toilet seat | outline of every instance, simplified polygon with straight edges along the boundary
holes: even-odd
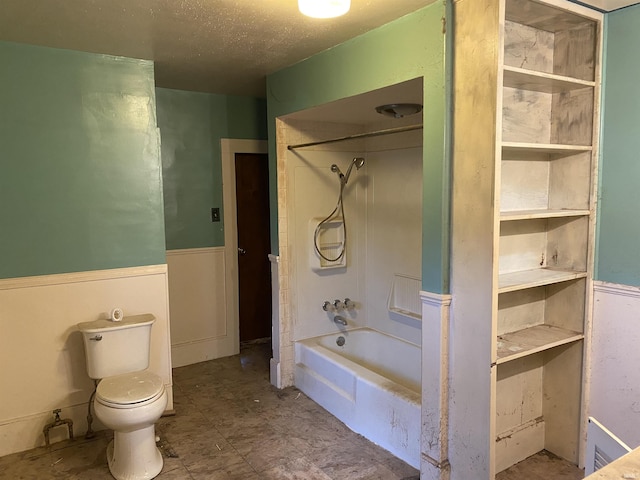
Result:
[[[143,371],[124,374],[105,378],[99,382],[96,392],[96,401],[106,406],[114,408],[133,408],[143,406],[153,402],[163,395],[164,391],[164,383],[160,377],[148,371]]]

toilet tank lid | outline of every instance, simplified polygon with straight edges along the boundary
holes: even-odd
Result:
[[[120,321],[114,321],[106,319],[101,319],[89,322],[82,322],[77,325],[79,330],[86,333],[94,333],[120,329],[128,327],[141,326],[153,323],[155,320],[155,316],[151,314],[139,314],[141,315],[126,316]]]

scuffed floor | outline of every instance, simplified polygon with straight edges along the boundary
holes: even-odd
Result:
[[[350,430],[295,388],[289,388],[281,391],[271,386],[268,379],[270,350],[268,345],[258,344],[243,348],[240,355],[173,369],[175,416],[162,418],[156,427],[165,461],[163,470],[157,478],[161,480],[265,480],[276,479],[299,480],[382,480],[417,479],[418,471]],[[0,458],[0,479],[20,480],[35,479],[93,480],[112,479],[106,466],[105,451],[111,436],[108,432],[100,432],[95,439],[60,442],[49,448],[44,447]]]
[[[584,470],[566,461],[547,451],[542,451],[496,475],[496,480],[580,480],[584,478]]]
[[[244,347],[240,355],[173,369],[175,416],[162,418],[156,426],[165,463],[163,470],[157,479],[164,480],[418,480],[418,473],[415,469],[353,432],[295,388],[289,388],[281,391],[271,386],[268,379],[270,348],[268,344],[257,344]],[[99,432],[95,439],[68,441],[0,458],[0,479],[15,480],[112,480],[106,465],[105,449],[112,436],[109,432]],[[497,475],[496,480],[577,480],[583,478],[582,470],[546,452],[541,452]]]

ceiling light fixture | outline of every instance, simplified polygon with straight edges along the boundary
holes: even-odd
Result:
[[[314,18],[334,18],[346,14],[350,8],[350,0],[298,0],[298,4],[300,12],[307,16]]]
[[[397,103],[395,104],[389,104],[383,105],[376,107],[376,111],[381,114],[392,117],[397,118],[401,118],[405,116],[410,115],[416,114],[422,111],[422,105],[413,103]]]

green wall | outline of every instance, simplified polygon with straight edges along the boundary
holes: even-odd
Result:
[[[224,222],[211,222],[211,207],[218,207],[222,216],[222,174],[220,140],[224,138],[245,139],[266,139],[266,100],[251,97],[229,96],[158,88],[156,92],[158,107],[158,123],[161,131],[166,240],[167,250],[220,246],[224,245]]]
[[[640,162],[638,156],[640,149],[640,95],[637,90],[640,77],[640,57],[634,54],[640,47],[640,4],[606,14],[605,53],[601,147],[598,234],[596,265],[596,279],[604,281],[640,287]]]
[[[445,2],[438,2],[344,43],[267,77],[267,96],[271,171],[272,251],[278,251],[277,222],[275,120],[279,116],[419,77],[424,77],[424,92],[423,239],[423,289],[441,294],[448,291],[449,209],[448,120],[446,81],[448,75],[445,63],[445,53],[448,36],[443,33],[443,19],[445,15]]]
[[[0,278],[6,278],[165,263],[161,170],[155,116],[154,72],[152,62],[0,42]]]

